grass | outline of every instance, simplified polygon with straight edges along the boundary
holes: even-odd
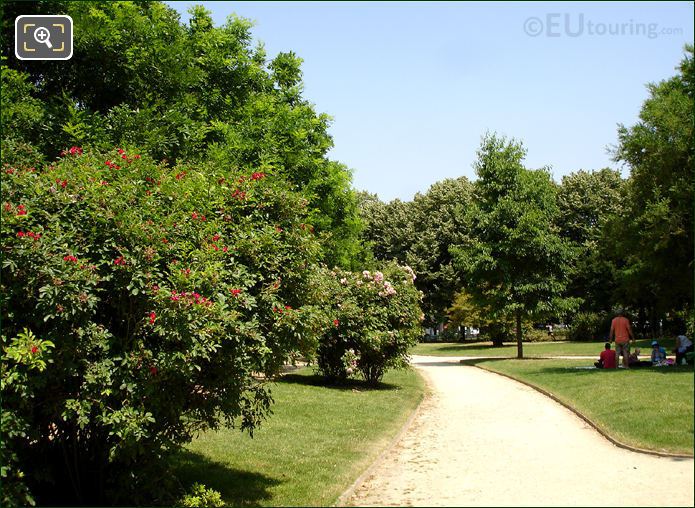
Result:
[[[418,343],[410,352],[410,354],[436,356],[461,356],[484,357],[516,357],[516,343],[507,342],[501,347],[494,347],[491,342],[476,342],[474,343]],[[524,356],[532,357],[545,356],[594,356],[598,359],[599,354],[604,348],[605,342],[575,342],[564,341],[560,342],[532,342],[523,344]],[[636,341],[636,347],[641,348],[641,355],[649,355],[651,351],[651,339],[645,339]],[[674,339],[660,340],[661,345],[666,348],[668,354],[675,346]]]
[[[689,366],[622,370],[577,369],[577,367],[592,365],[590,360],[559,360],[539,359],[533,360],[482,359],[466,361],[466,363],[509,375],[544,389],[585,415],[604,431],[620,442],[641,448],[693,455],[693,410],[694,384],[693,367]]]
[[[413,369],[388,372],[381,386],[370,390],[362,382],[354,382],[342,387],[324,386],[319,378],[306,368],[287,375],[273,386],[274,414],[254,434],[253,440],[238,430],[228,429],[205,433],[189,445],[186,451],[176,458],[174,471],[185,487],[197,481],[220,492],[227,506],[330,506],[370,464],[397,433],[420,401],[424,393],[424,381]]]

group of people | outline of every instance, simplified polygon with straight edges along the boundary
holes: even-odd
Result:
[[[639,359],[640,351],[637,347],[631,355],[629,346],[636,341],[629,320],[622,311],[619,311],[616,317],[612,319],[609,335],[609,342],[605,342],[605,349],[601,353],[599,359],[594,365],[598,368],[618,368],[619,358],[623,359],[622,364],[623,368],[630,368],[650,366],[679,365],[686,359],[686,355],[693,352],[693,342],[684,335],[677,336],[674,352],[676,356],[675,362],[667,357],[665,348],[661,346],[656,339],[651,342],[652,349],[650,361]],[[615,350],[611,350],[611,343],[614,339],[615,343]]]

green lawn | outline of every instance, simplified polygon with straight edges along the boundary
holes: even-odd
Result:
[[[419,343],[410,350],[410,354],[437,356],[462,356],[485,357],[516,357],[516,343],[506,343],[501,347],[493,347],[491,342],[478,342],[476,343]],[[604,346],[605,342],[530,342],[524,344],[524,356],[594,356],[598,357]],[[641,355],[649,355],[651,351],[651,339],[637,340],[637,345],[641,350]],[[666,339],[660,342],[666,349],[668,354],[671,355],[671,351],[675,346],[674,339]]]
[[[322,387],[320,378],[313,376],[311,369],[303,369],[287,376],[273,386],[274,414],[251,438],[233,429],[205,433],[193,442],[175,461],[175,473],[186,487],[196,481],[220,491],[227,504],[237,506],[328,506],[333,504],[341,493],[363,472],[397,433],[419,403],[425,391],[423,379],[412,369],[387,373],[380,389],[369,389],[362,383],[356,382],[344,387]]]
[[[693,454],[693,412],[694,382],[693,367],[669,367],[622,370],[576,369],[580,367],[592,365],[590,360],[535,360],[482,359],[467,361],[472,365],[507,374],[542,388],[576,409],[593,421],[603,430],[619,441],[630,445],[648,449],[689,454]]]

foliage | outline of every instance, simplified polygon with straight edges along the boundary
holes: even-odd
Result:
[[[618,133],[619,144],[615,153],[616,160],[626,162],[631,170],[625,209],[611,225],[610,238],[620,238],[611,253],[617,264],[619,284],[619,298],[624,302],[649,312],[649,318],[653,326],[665,313],[693,308],[693,273],[695,170],[693,134],[695,98],[693,88],[695,73],[692,45],[687,45],[677,76],[648,86],[650,97],[643,103],[638,123],[630,127],[620,126]]]
[[[315,287],[327,316],[328,325],[319,340],[318,353],[318,371],[331,380],[342,381],[359,371],[368,383],[377,384],[388,369],[407,367],[408,349],[415,343],[421,332],[420,326],[421,312],[419,305],[421,295],[413,283],[415,276],[409,267],[402,267],[392,262],[383,266],[382,271],[356,273],[337,270],[324,270],[316,275]]]
[[[183,497],[178,504],[181,506],[188,508],[212,508],[225,506],[220,493],[212,489],[205,488],[205,485],[198,483],[194,483],[191,488],[191,492]]]
[[[328,159],[327,154],[334,142],[329,134],[330,116],[316,112],[313,105],[302,96],[301,59],[291,52],[282,52],[269,61],[261,44],[254,44],[251,21],[232,15],[218,28],[203,6],[192,7],[188,26],[181,23],[177,11],[161,2],[5,2],[2,26],[5,56],[12,54],[14,19],[19,14],[69,14],[75,22],[74,57],[62,62],[28,62],[12,59],[7,62],[11,69],[3,68],[3,102],[5,132],[35,145],[46,158],[53,159],[62,146],[91,146],[105,150],[113,146],[138,146],[141,153],[172,163],[210,160],[237,168],[251,167],[280,175],[299,187],[309,200],[310,219],[322,241],[324,261],[349,268],[360,251],[357,240],[361,224],[357,216],[356,197],[350,187],[352,173],[343,165]]]
[[[609,255],[613,244],[621,239],[609,237],[606,227],[607,223],[615,219],[621,211],[626,201],[626,185],[619,172],[605,168],[598,171],[578,171],[563,177],[557,195],[559,212],[556,221],[560,235],[570,243],[574,259],[569,276],[567,294],[580,300],[582,310],[599,311],[609,311],[614,303],[614,294],[617,288],[616,265]]]
[[[569,340],[574,341],[589,341],[608,340],[608,333],[610,329],[610,323],[612,316],[604,312],[600,313],[592,312],[580,312],[573,316],[569,333]]]
[[[560,314],[571,306],[572,302],[562,298],[568,266],[569,252],[553,224],[557,214],[556,191],[548,172],[544,170],[529,171],[521,164],[526,152],[521,143],[487,134],[482,141],[475,167],[479,178],[475,183],[475,198],[472,208],[472,233],[464,243],[452,249],[466,281],[467,288],[478,305],[487,306],[491,312],[491,318],[500,321],[515,317],[518,356],[522,358],[522,320]]]
[[[1,236],[3,256],[0,308],[3,318],[3,438],[4,476],[13,487],[22,472],[13,465],[22,463],[28,486],[50,497],[36,498],[41,503],[163,502],[167,487],[160,470],[163,457],[199,431],[226,423],[252,432],[269,412],[271,396],[259,373],[271,377],[292,351],[312,351],[316,345],[312,336],[313,316],[302,312],[310,267],[320,253],[308,220],[307,200],[274,173],[231,169],[210,163],[168,166],[128,148],[103,153],[72,146],[57,162],[37,168],[17,166],[9,159],[3,168]]]

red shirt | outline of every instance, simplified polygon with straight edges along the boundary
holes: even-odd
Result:
[[[614,332],[616,344],[620,344],[627,343],[630,337],[630,322],[626,317],[622,316],[618,316],[613,319],[611,325],[611,336]]]
[[[616,354],[615,350],[605,350],[600,353],[600,358],[603,362],[604,368],[616,368]]]

